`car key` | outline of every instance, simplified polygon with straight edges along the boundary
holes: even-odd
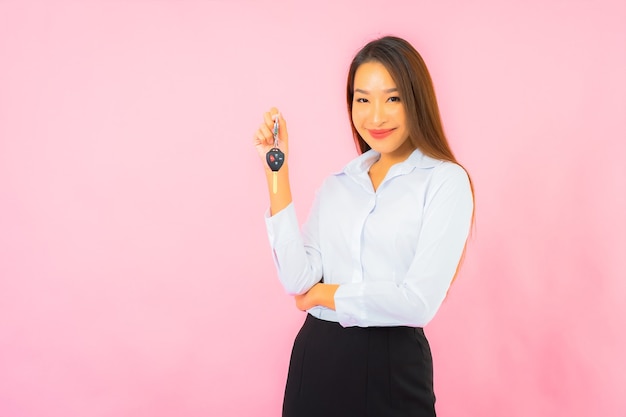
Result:
[[[274,143],[274,147],[269,150],[266,155],[266,161],[268,165],[273,173],[272,186],[272,190],[275,195],[277,192],[277,174],[284,162],[284,154],[278,147],[278,134],[279,126],[278,115],[275,120],[273,129]]]

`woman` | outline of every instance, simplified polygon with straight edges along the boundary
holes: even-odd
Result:
[[[293,207],[288,176],[288,138],[286,122],[276,108],[267,113],[255,136],[255,145],[262,159],[273,145],[273,123],[278,119],[280,146],[286,160],[277,174],[277,189],[273,190],[273,172],[266,168],[270,200],[266,223],[279,277],[287,292],[295,297],[297,307],[309,313],[294,343],[286,386],[283,410],[284,417],[435,416],[431,352],[422,328],[432,319],[444,299],[457,270],[473,218],[473,190],[467,173],[456,161],[444,135],[430,75],[419,53],[405,39],[385,37],[369,43],[356,55],[349,69],[347,88],[347,101],[353,134],[361,155],[347,164],[342,171],[327,178],[319,190],[307,221],[300,232]]]

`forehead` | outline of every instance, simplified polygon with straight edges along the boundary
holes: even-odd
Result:
[[[354,81],[354,88],[375,89],[387,89],[397,87],[391,75],[384,65],[379,62],[374,61],[372,62],[366,62],[360,65],[355,72]]]

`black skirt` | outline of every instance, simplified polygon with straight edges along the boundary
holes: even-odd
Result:
[[[283,406],[283,417],[435,417],[432,365],[432,358],[429,345],[422,328],[404,327],[353,327],[343,328],[340,324],[323,320],[308,315],[295,340],[290,363]]]

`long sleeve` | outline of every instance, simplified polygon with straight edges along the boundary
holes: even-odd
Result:
[[[322,276],[322,268],[321,255],[318,240],[318,200],[317,198],[301,233],[293,203],[273,216],[269,216],[269,211],[265,216],[266,226],[274,260],[280,280],[287,293],[293,295],[304,293],[321,280]]]

